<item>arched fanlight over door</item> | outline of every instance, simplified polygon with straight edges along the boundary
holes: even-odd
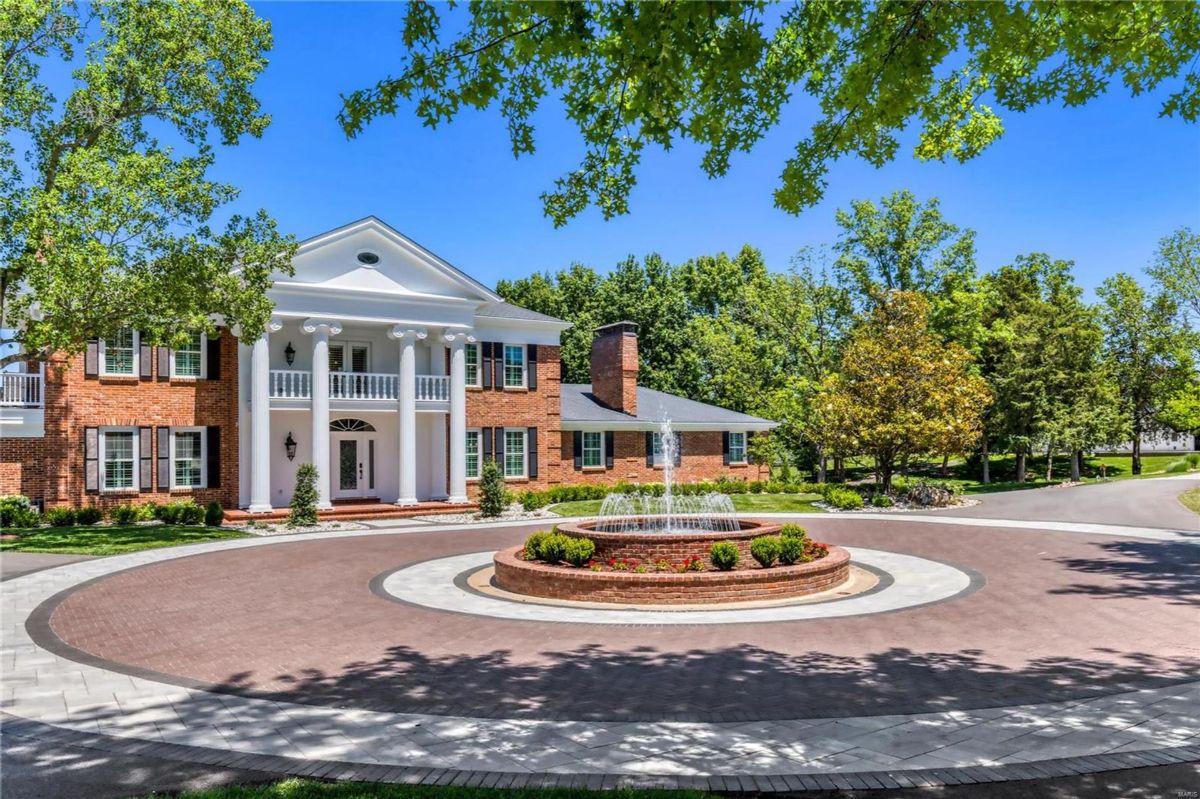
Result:
[[[333,432],[374,432],[375,428],[370,424],[360,419],[350,418],[332,420],[330,424],[330,430]]]

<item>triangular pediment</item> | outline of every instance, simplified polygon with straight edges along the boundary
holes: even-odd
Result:
[[[370,292],[412,296],[432,296],[491,302],[500,299],[491,290],[375,217],[364,219],[319,235],[302,242],[293,261],[294,276],[278,275],[276,282],[292,286],[311,286],[315,289]]]

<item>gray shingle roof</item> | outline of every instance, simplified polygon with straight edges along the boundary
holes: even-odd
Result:
[[[581,422],[613,423],[624,427],[656,425],[668,419],[674,423],[690,425],[712,425],[715,430],[724,424],[764,429],[776,426],[776,422],[643,387],[637,389],[637,417],[604,407],[591,395],[591,384],[561,384],[561,418],[564,423]]]
[[[551,316],[543,314],[506,302],[501,301],[488,303],[477,310],[476,315],[482,317],[536,321],[559,322],[565,325],[569,323]]]

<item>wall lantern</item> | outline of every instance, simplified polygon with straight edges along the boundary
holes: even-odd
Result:
[[[291,432],[289,432],[285,442],[286,455],[289,461],[294,460],[296,454],[297,444],[293,437]]]
[[[285,359],[288,366],[293,365],[296,353],[290,341],[289,341],[284,351]]]

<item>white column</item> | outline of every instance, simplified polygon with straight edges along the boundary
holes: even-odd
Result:
[[[399,377],[398,381],[399,405],[399,464],[399,495],[396,505],[412,505],[417,503],[416,488],[417,451],[416,444],[416,386],[415,343],[427,337],[426,329],[395,325],[388,334],[400,342]]]
[[[329,406],[329,356],[328,349],[329,337],[341,332],[342,326],[334,321],[318,319],[308,319],[302,325],[303,332],[313,335],[313,347],[311,371],[311,401],[312,437],[311,442],[312,462],[317,470],[317,509],[328,509],[332,507],[331,496],[332,470],[329,451],[330,433]]]
[[[438,414],[432,427],[430,449],[430,470],[433,499],[444,501],[448,496],[446,453],[447,430],[445,416]],[[446,349],[444,343],[437,338],[429,342],[430,358],[430,374],[443,377],[446,373],[445,355]]]
[[[253,344],[251,358],[251,398],[250,441],[251,451],[250,498],[249,513],[271,513],[270,446],[270,402],[269,391],[270,369],[268,339],[269,333],[276,332],[281,328],[281,323],[272,319],[266,330]]]
[[[248,507],[250,500],[250,476],[252,472],[250,462],[251,442],[250,431],[251,427],[252,357],[253,347],[242,340],[240,329],[232,331],[239,340],[238,345],[238,463],[239,472],[238,507]]]
[[[451,346],[450,367],[450,432],[448,445],[450,449],[449,502],[454,503],[467,503],[465,450],[466,432],[466,408],[465,345],[476,340],[469,330],[451,330],[446,332],[443,338]]]

